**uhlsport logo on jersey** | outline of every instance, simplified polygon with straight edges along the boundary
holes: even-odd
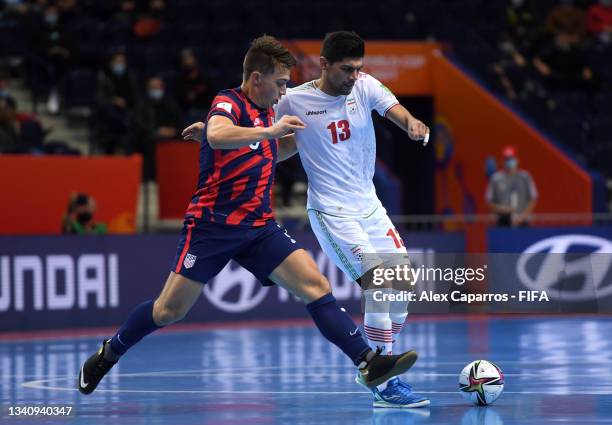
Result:
[[[257,279],[249,272],[241,267],[231,265],[231,263],[226,265],[218,275],[204,286],[203,292],[205,296],[214,306],[223,311],[233,313],[239,313],[251,310],[258,306],[265,298],[269,288],[261,286]]]
[[[526,249],[518,259],[516,267],[519,280],[528,288],[535,290],[545,290],[550,298],[562,301],[579,302],[589,301],[603,298],[612,294],[612,241],[596,236],[581,234],[571,234],[552,237],[537,242]]]
[[[327,112],[326,108],[325,110],[316,110],[308,111],[306,112],[306,116],[321,115],[323,115],[327,113]]]
[[[197,258],[197,256],[191,254],[187,254],[184,260],[183,264],[185,268],[189,269],[193,267]]]

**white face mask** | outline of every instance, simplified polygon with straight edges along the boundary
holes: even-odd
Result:
[[[125,73],[126,69],[126,64],[122,62],[119,62],[112,64],[111,68],[113,72],[117,75],[122,75]]]
[[[50,15],[45,15],[44,20],[51,26],[55,26],[58,22],[59,18],[58,15],[52,14],[48,14]]]
[[[154,100],[159,100],[163,98],[164,94],[164,90],[160,89],[150,89],[148,92],[149,97]]]

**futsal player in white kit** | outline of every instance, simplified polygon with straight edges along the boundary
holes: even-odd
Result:
[[[288,90],[276,106],[276,120],[285,115],[297,116],[306,126],[285,142],[295,143],[308,178],[307,208],[311,226],[323,250],[347,276],[361,284],[361,278],[366,272],[382,265],[389,267],[399,264],[409,264],[406,249],[398,233],[377,196],[373,182],[376,153],[376,143],[372,115],[373,110],[390,120],[407,133],[411,139],[428,143],[429,128],[409,113],[398,101],[391,91],[373,77],[361,71],[364,61],[364,41],[354,32],[340,31],[328,34],[324,39],[320,57],[321,77]],[[373,303],[372,289],[365,292],[364,330],[372,349],[379,347],[390,355],[407,318],[407,302],[389,309],[369,308],[368,303]],[[397,377],[373,389],[374,407],[419,407],[429,405],[429,400],[413,393],[410,386]],[[392,254],[378,256],[370,254]]]

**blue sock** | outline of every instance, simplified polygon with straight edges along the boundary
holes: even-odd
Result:
[[[306,305],[306,307],[319,330],[323,336],[338,347],[357,365],[363,360],[365,354],[370,351],[369,347],[358,328],[348,314],[339,307],[334,296],[330,293]]]
[[[137,306],[131,313],[127,319],[110,341],[110,346],[113,353],[120,356],[124,354],[131,347],[141,340],[145,336],[162,327],[156,325],[153,319],[153,301],[149,300]]]

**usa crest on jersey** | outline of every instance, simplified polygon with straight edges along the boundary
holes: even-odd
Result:
[[[186,256],[183,263],[184,267],[188,269],[192,268],[195,263],[197,256],[190,254],[186,254]]]

